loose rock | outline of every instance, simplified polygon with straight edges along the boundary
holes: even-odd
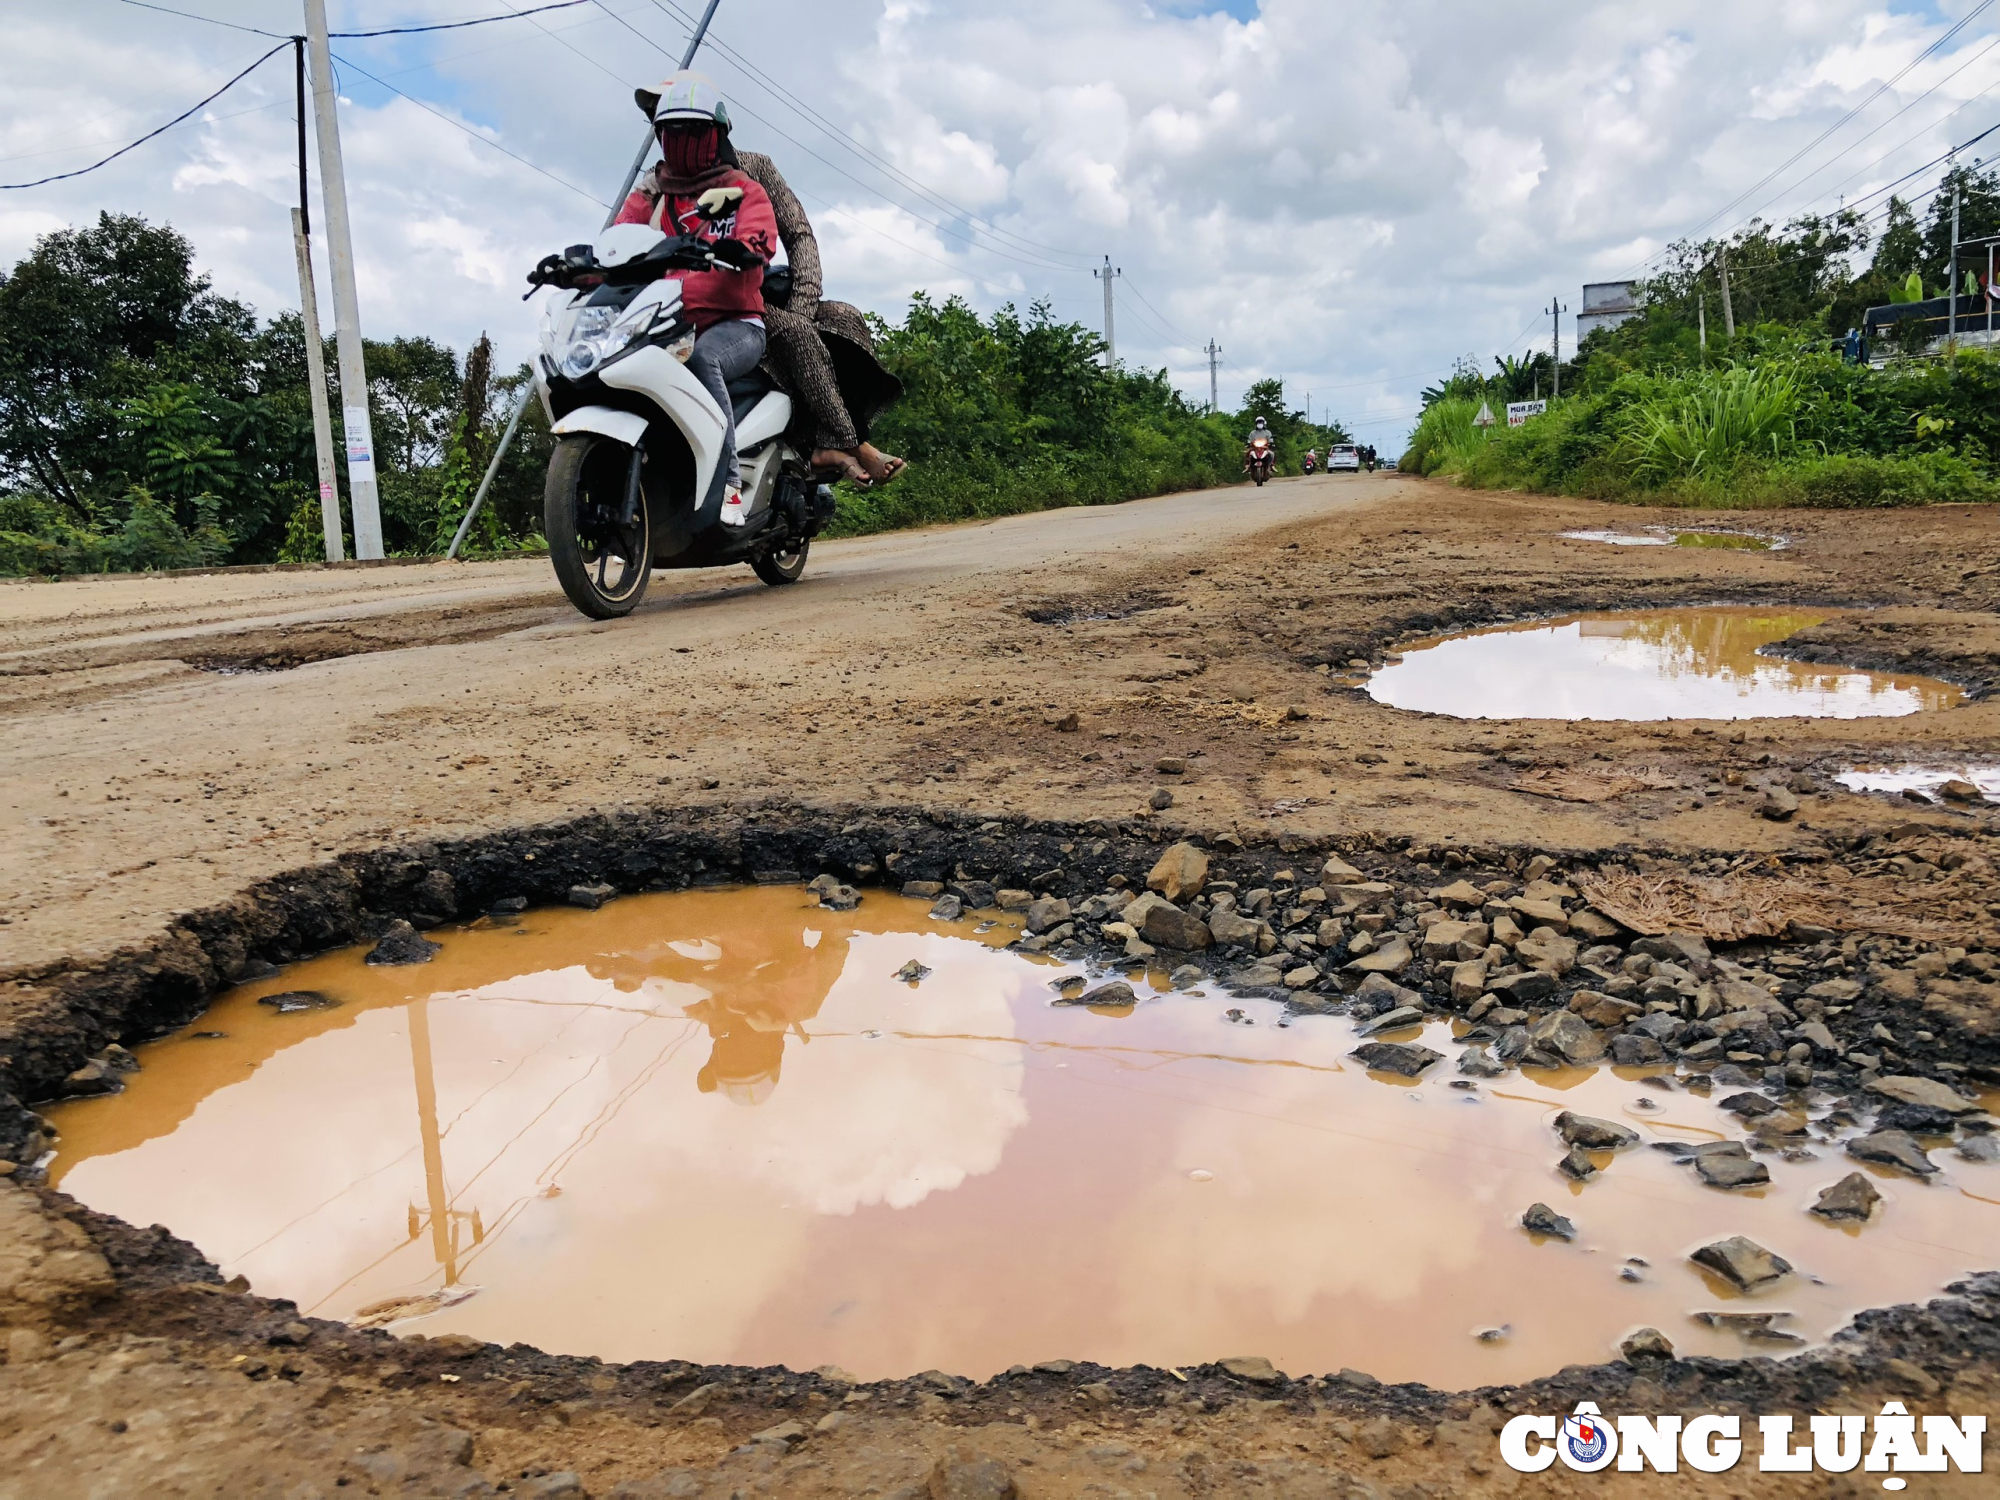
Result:
[[[1823,1190],[1809,1212],[1831,1221],[1867,1221],[1881,1201],[1881,1194],[1865,1174],[1853,1171],[1838,1182]]]
[[[1595,1150],[1617,1150],[1636,1144],[1640,1138],[1634,1131],[1612,1122],[1563,1110],[1555,1119],[1554,1127],[1567,1144]]]
[[[1845,1148],[1848,1155],[1860,1160],[1887,1165],[1914,1176],[1925,1177],[1936,1174],[1938,1170],[1914,1138],[1899,1130],[1877,1130],[1871,1134],[1848,1141]]]
[[[1522,1215],[1521,1225],[1532,1233],[1572,1241],[1577,1237],[1576,1227],[1570,1219],[1557,1213],[1544,1203],[1536,1202]]]
[[[1370,1042],[1353,1050],[1348,1056],[1360,1061],[1369,1069],[1388,1072],[1407,1077],[1415,1077],[1442,1058],[1441,1054],[1429,1048],[1413,1044]]]
[[[1792,1264],[1741,1235],[1727,1238],[1696,1250],[1690,1257],[1695,1263],[1718,1273],[1741,1290],[1754,1291],[1777,1282],[1793,1271]]]
[[[1160,893],[1168,902],[1180,903],[1200,893],[1206,881],[1209,869],[1209,857],[1201,850],[1188,842],[1179,842],[1167,849],[1151,869],[1146,880],[1147,889]]]
[[[392,923],[364,959],[365,964],[380,966],[413,965],[430,961],[443,945],[423,937],[406,921],[399,919]]]

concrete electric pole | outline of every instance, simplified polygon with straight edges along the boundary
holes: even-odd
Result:
[[[1552,317],[1552,399],[1560,399],[1560,315],[1568,309],[1559,302],[1559,297],[1552,297],[1551,307],[1548,311]]]
[[[304,7],[333,290],[344,432],[356,558],[379,561],[384,555],[353,252],[338,131],[337,104],[332,77],[325,0],[304,0]]]
[[[1114,269],[1107,254],[1103,270],[1093,270],[1093,276],[1102,280],[1104,303],[1104,335],[1106,347],[1105,368],[1110,369],[1116,366],[1114,315],[1113,282],[1122,272],[1122,268]]]
[[[1718,262],[1724,318],[1725,335],[1733,340],[1735,333],[1735,323],[1727,263],[1727,248],[1725,244],[1718,250]]]
[[[1221,348],[1212,337],[1210,343],[1205,351],[1208,355],[1211,390],[1209,409],[1212,414],[1219,409],[1217,378],[1217,363]]]
[[[307,102],[305,41],[294,37],[295,67],[295,101],[300,205],[292,211],[301,294],[301,320],[310,390],[309,395],[315,447],[317,485],[322,514],[325,561],[338,562],[344,558],[344,539],[337,490],[323,352],[310,247],[309,192],[306,119]]]

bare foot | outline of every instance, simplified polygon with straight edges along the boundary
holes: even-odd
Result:
[[[854,452],[875,483],[881,483],[893,478],[906,467],[906,461],[901,457],[882,453],[871,444],[863,442]]]
[[[842,478],[864,485],[871,483],[874,476],[854,456],[844,451],[823,449],[814,451],[810,459],[811,466],[816,470],[837,472]]]

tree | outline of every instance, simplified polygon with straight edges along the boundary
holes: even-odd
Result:
[[[0,278],[0,485],[31,485],[61,504],[77,522],[88,525],[115,511],[135,471],[141,469],[121,427],[125,409],[163,379],[222,396],[246,394],[240,372],[255,331],[254,316],[240,304],[213,294],[207,277],[194,274],[190,243],[170,228],[155,228],[136,216],[101,214],[95,226],[43,235],[28,257]]]

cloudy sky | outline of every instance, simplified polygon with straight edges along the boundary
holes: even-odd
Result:
[[[1575,309],[1583,282],[1631,275],[1671,239],[1861,198],[2000,120],[2000,4],[1886,5],[1858,0],[1517,0],[1506,6],[1442,0],[1010,0],[723,0],[702,61],[730,98],[739,143],[773,153],[815,216],[833,294],[894,317],[918,288],[988,307],[1045,298],[1061,317],[1101,324],[1095,265],[1119,265],[1117,351],[1205,400],[1208,339],[1220,342],[1223,404],[1267,374],[1393,453],[1400,447],[1421,388],[1455,359],[1546,347],[1552,295]],[[488,329],[511,360],[526,355],[531,324],[519,277],[542,253],[590,235],[645,128],[629,94],[672,70],[700,0],[595,0],[456,32],[335,43],[366,332],[425,333],[460,345]],[[208,22],[113,0],[0,0],[0,182],[75,169],[180,113],[272,46],[301,23],[295,0],[161,0]],[[297,195],[289,50],[186,123],[92,175],[0,196],[0,265],[24,255],[38,235],[109,209],[137,212],[185,231],[218,287],[270,314],[298,304],[287,211]],[[529,10],[538,0],[328,0],[334,29],[355,31]]]

